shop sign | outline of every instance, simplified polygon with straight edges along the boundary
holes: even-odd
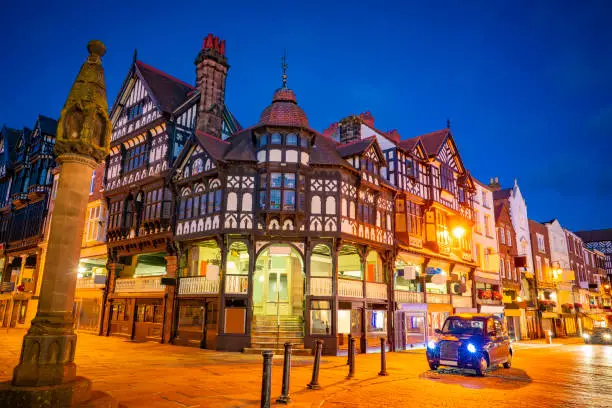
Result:
[[[426,269],[426,273],[429,275],[439,275],[444,273],[444,272],[441,268],[435,267],[427,267]]]

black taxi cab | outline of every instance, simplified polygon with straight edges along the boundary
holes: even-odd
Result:
[[[480,376],[485,376],[488,369],[500,364],[507,368],[511,367],[513,352],[511,343],[502,319],[495,315],[483,314],[460,314],[447,318],[441,330],[436,328],[436,338],[428,341],[426,353],[429,365],[432,370],[436,370],[441,366],[449,366],[464,369],[472,369]]]

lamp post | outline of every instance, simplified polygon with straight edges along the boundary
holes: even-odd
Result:
[[[109,118],[104,76],[101,60],[107,50],[102,42],[94,40],[88,43],[89,55],[77,76],[60,115],[57,128],[55,150],[60,174],[49,235],[47,251],[37,313],[28,332],[24,337],[19,364],[14,368],[12,386],[0,388],[0,406],[23,407],[37,407],[47,402],[51,406],[68,406],[89,400],[91,384],[89,380],[76,376],[76,366],[74,362],[76,343],[72,313],[81,243],[92,174],[94,169],[108,154],[110,141],[111,125]]]

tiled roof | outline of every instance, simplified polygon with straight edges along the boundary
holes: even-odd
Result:
[[[47,117],[43,115],[38,115],[38,119],[41,131],[43,133],[55,136],[56,135],[57,127],[57,121],[54,119]]]
[[[140,61],[136,61],[137,68],[153,94],[153,97],[163,112],[171,112],[184,102],[190,92],[194,90],[193,86]]]
[[[291,89],[285,88],[278,88],[274,94],[272,104],[265,108],[260,117],[260,124],[266,125],[289,126],[308,127],[308,120],[304,112],[297,104],[295,94]]]
[[[399,141],[399,145],[400,147],[408,151],[412,150],[416,145],[419,141],[418,137],[408,139]]]
[[[195,134],[196,139],[201,146],[210,154],[215,161],[222,161],[224,157],[226,151],[231,144],[227,142],[196,129]]]
[[[310,163],[317,165],[334,165],[352,168],[340,155],[336,149],[337,143],[331,139],[319,134],[315,135],[315,142],[311,149],[310,158]]]
[[[493,197],[495,200],[502,199],[507,199],[511,196],[512,192],[512,188],[506,188],[508,189],[504,189],[498,190],[493,192]]]
[[[577,235],[585,242],[612,241],[612,227],[607,229],[592,230],[584,231],[580,231],[576,232],[576,236]]]
[[[225,153],[224,159],[230,161],[257,161],[253,147],[252,134],[252,129],[250,128],[232,136],[231,140],[231,145]]]
[[[338,152],[343,158],[364,152],[368,147],[372,144],[376,137],[372,136],[367,138],[354,141],[338,145],[336,148]]]
[[[438,154],[439,151],[450,132],[451,131],[447,128],[440,130],[436,131],[425,134],[418,137],[422,142],[425,149],[428,155],[432,156]]]

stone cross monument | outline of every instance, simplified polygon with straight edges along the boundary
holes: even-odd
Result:
[[[88,43],[89,56],[81,68],[61,112],[58,124],[55,150],[60,173],[48,242],[48,247],[37,313],[28,332],[24,337],[19,364],[14,369],[12,384],[0,389],[0,405],[6,402],[11,406],[36,406],[41,396],[54,406],[74,404],[89,399],[90,381],[76,375],[74,360],[76,341],[72,313],[80,251],[91,179],[94,168],[108,154],[111,130],[103,69],[101,59],[107,50],[102,42],[95,40]]]

